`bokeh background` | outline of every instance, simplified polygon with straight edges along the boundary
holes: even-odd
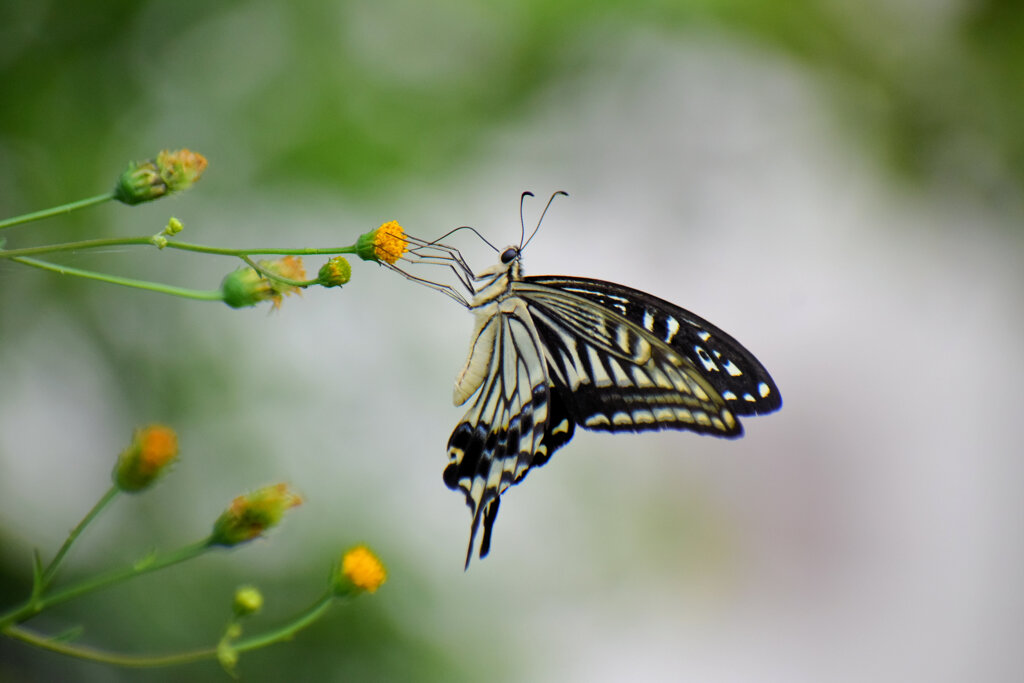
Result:
[[[292,642],[242,656],[238,672],[251,681],[1009,681],[1024,678],[1024,514],[1021,439],[1024,135],[1024,5],[1014,0],[691,0],[575,2],[366,1],[73,3],[0,1],[0,217],[47,207],[107,190],[127,161],[184,146],[203,152],[211,167],[188,194],[133,208],[111,205],[5,231],[8,247],[90,237],[154,234],[174,215],[187,225],[182,240],[225,246],[333,247],[392,218],[425,239],[469,223],[498,245],[519,241],[518,193],[533,190],[526,221],[534,221],[549,193],[565,189],[524,257],[527,271],[603,278],[632,285],[689,308],[739,337],[772,371],[786,402],[778,414],[746,421],[747,437],[729,443],[682,433],[613,436],[584,433],[506,496],[489,558],[461,571],[470,515],[441,479],[447,437],[462,411],[450,405],[451,382],[465,355],[472,318],[448,299],[370,264],[354,263],[350,285],[289,298],[280,310],[227,308],[66,278],[0,262],[0,599],[8,606],[27,594],[33,547],[48,557],[108,484],[113,460],[138,424],[162,420],[180,431],[184,454],[173,474],[144,496],[122,498],[83,538],[68,561],[65,580],[198,539],[233,495],[267,483],[286,480],[307,498],[267,540],[141,579],[48,612],[31,625],[52,634],[83,624],[82,643],[131,652],[169,651],[216,642],[236,584],[257,583],[268,599],[250,632],[278,623],[318,595],[333,559],[352,542],[367,541],[383,556],[392,576],[379,593],[335,610]],[[127,671],[72,661],[0,639],[0,681],[218,681],[226,678],[214,662],[167,670]],[[214,288],[235,263],[214,257],[135,249],[65,255],[61,263],[200,288]],[[466,234],[455,241],[478,269],[493,263],[494,253]]]

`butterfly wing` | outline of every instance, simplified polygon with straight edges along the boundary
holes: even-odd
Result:
[[[724,437],[739,437],[743,430],[736,416],[771,412],[781,407],[781,395],[763,365],[735,339],[695,314],[649,294],[606,281],[537,275],[514,283],[514,293],[525,300],[543,342],[543,350],[556,391],[573,419],[585,428],[610,431],[638,431],[669,428],[684,429]]]
[[[573,425],[562,405],[552,406],[552,387],[540,346],[541,342],[524,302],[510,297],[480,310],[468,360],[456,383],[455,403],[471,401],[470,407],[452,434],[448,443],[449,461],[443,476],[448,487],[464,493],[473,518],[466,562],[468,566],[481,520],[485,526],[480,546],[480,558],[486,556],[502,493],[511,485],[520,482],[531,466],[543,464],[553,451],[573,437]]]
[[[729,335],[690,312],[638,290],[597,280],[543,276],[509,281],[509,293],[477,309],[477,324],[468,359],[455,386],[455,403],[471,405],[449,439],[449,463],[443,474],[449,488],[462,490],[473,518],[466,562],[467,568],[482,519],[484,531],[479,556],[486,556],[502,493],[525,477],[531,467],[543,465],[555,451],[571,439],[577,424],[589,429],[611,431],[639,431],[672,428],[731,438],[743,433],[737,415],[760,414],[777,409],[782,402],[774,382],[757,359]]]

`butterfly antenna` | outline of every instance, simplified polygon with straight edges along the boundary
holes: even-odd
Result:
[[[521,232],[520,251],[522,248],[525,237],[524,205],[526,196],[532,197],[535,195],[529,191],[525,191],[521,194],[520,209]]]
[[[520,251],[525,248],[537,233],[541,224],[542,223],[547,212],[554,200],[559,195],[567,197],[569,196],[567,192],[559,190],[552,194],[547,203],[533,231],[530,236],[520,248]],[[521,208],[521,223],[522,221],[522,206]]]

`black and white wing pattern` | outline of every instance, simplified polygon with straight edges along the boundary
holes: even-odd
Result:
[[[501,263],[470,279],[478,285],[468,306],[477,316],[468,360],[456,380],[454,404],[470,406],[448,441],[449,462],[444,472],[445,484],[464,493],[473,518],[466,562],[468,566],[482,519],[484,530],[478,555],[486,557],[502,493],[572,439],[576,426],[611,432],[680,429],[732,439],[743,434],[738,416],[770,413],[782,405],[777,386],[759,361],[732,337],[691,312],[638,290],[599,280],[550,276],[522,277],[519,248],[511,247],[502,252]]]
[[[571,416],[585,428],[610,431],[638,431],[670,428],[690,430],[730,438],[741,436],[743,430],[736,416],[770,413],[781,407],[781,397],[774,382],[762,364],[730,335],[695,314],[644,292],[613,283],[591,279],[542,276],[525,278],[513,286],[516,294],[526,300],[542,338],[545,356],[558,386],[567,389]]]

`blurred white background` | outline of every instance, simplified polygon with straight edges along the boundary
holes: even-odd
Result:
[[[134,551],[120,548],[140,509],[165,530],[167,546],[195,537],[239,489],[286,479],[308,499],[268,541],[215,562],[246,565],[250,573],[284,577],[333,545],[365,539],[392,565],[392,578],[367,609],[390,611],[408,633],[454,655],[477,680],[586,681],[1012,681],[1024,675],[1019,649],[1024,627],[1021,461],[1014,416],[1020,404],[1023,273],[1019,232],[1008,230],[1005,214],[935,186],[911,191],[881,171],[849,138],[807,71],[778,54],[714,34],[673,41],[650,30],[628,31],[605,49],[617,58],[595,77],[554,79],[528,114],[501,125],[466,169],[358,206],[323,191],[283,188],[228,203],[203,185],[231,172],[214,158],[204,182],[175,204],[141,212],[109,211],[123,235],[138,232],[139,216],[180,215],[189,241],[240,246],[339,246],[387,219],[428,240],[466,223],[500,246],[519,241],[518,193],[533,190],[525,220],[534,221],[550,192],[564,189],[524,256],[527,273],[580,275],[625,283],[686,307],[738,337],[771,371],[784,397],[780,413],[744,420],[745,438],[726,442],[679,432],[617,436],[583,433],[505,497],[489,557],[461,572],[470,519],[462,498],[441,483],[447,437],[463,411],[450,405],[451,383],[466,354],[472,317],[446,298],[369,264],[353,263],[354,280],[341,291],[312,290],[286,300],[280,311],[237,311],[82,283],[113,309],[106,335],[131,337],[157,359],[140,383],[164,384],[195,347],[223,358],[221,370],[187,380],[213,383],[232,401],[182,407],[173,426],[182,434],[183,460],[151,498],[122,501],[75,560],[95,567]],[[107,485],[109,464],[139,420],[165,418],[125,413],[95,346],[54,305],[0,355],[0,514],[20,549],[53,547]],[[153,266],[181,281],[211,279],[209,262],[159,253]],[[476,268],[492,264],[496,255],[464,233],[457,241]],[[53,277],[4,265],[0,283]]]

